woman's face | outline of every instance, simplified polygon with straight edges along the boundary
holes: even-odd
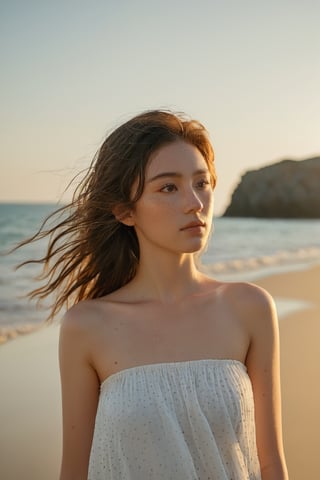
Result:
[[[196,147],[183,141],[177,141],[162,147],[152,154],[146,169],[144,190],[131,213],[131,219],[138,238],[141,254],[146,246],[162,249],[179,254],[184,253],[191,253],[200,251],[206,244],[211,227],[213,212],[213,191],[210,174],[205,159]]]

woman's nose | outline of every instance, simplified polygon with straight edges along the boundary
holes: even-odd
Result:
[[[193,211],[200,211],[202,210],[204,205],[200,198],[198,193],[197,193],[193,188],[188,190],[185,194],[185,210],[186,212]]]

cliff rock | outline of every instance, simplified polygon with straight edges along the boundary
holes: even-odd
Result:
[[[241,178],[240,182],[233,192],[231,202],[222,216],[235,217],[282,218],[320,218],[320,157],[312,158],[298,161],[294,160],[283,160],[277,163],[255,170],[247,171]]]

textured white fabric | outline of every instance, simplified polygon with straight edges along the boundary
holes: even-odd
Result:
[[[110,376],[102,383],[89,466],[89,480],[256,480],[261,478],[256,448],[253,397],[251,383],[245,367],[241,362],[234,360],[204,359],[198,360],[142,365],[123,370]]]

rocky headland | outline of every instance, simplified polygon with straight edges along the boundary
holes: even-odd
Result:
[[[320,218],[320,156],[303,160],[293,160],[287,159],[258,169],[245,172],[233,193],[230,204],[222,216],[229,217],[285,218]]]

